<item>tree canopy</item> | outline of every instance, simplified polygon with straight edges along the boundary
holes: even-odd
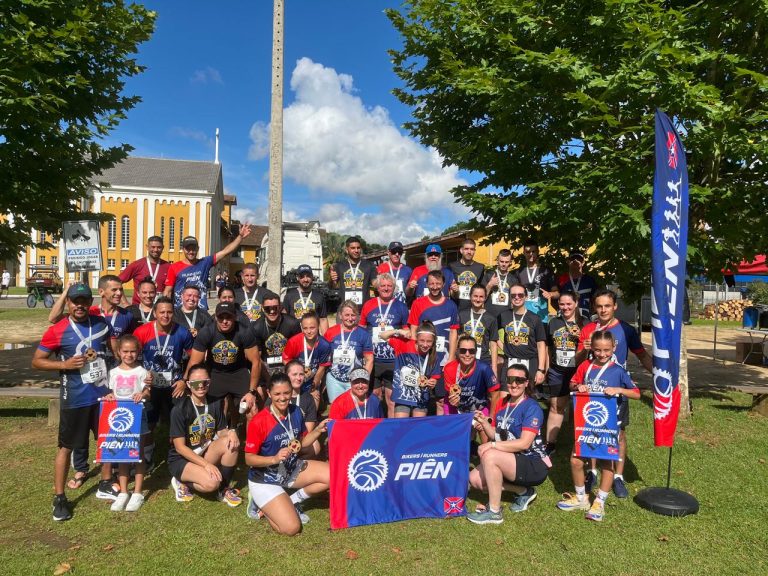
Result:
[[[607,0],[587,3],[580,0],[411,0],[387,14],[403,38],[402,48],[392,51],[394,69],[405,84],[395,95],[412,108],[413,120],[406,127],[424,144],[435,147],[447,163],[482,175],[476,183],[454,189],[456,199],[474,211],[473,227],[487,230],[492,240],[532,237],[550,247],[555,266],[569,249],[595,247],[590,259],[633,297],[650,281],[650,210],[652,197],[655,108],[662,109],[675,120],[687,150],[690,187],[689,265],[707,268],[715,278],[726,261],[752,257],[768,248],[768,157],[768,41],[768,7],[758,0],[730,3],[641,0]]]
[[[123,159],[132,148],[128,144],[104,147],[97,141],[110,133],[140,99],[123,93],[124,79],[144,70],[133,57],[139,44],[148,39],[153,31],[155,14],[138,4],[126,4],[121,0],[5,0],[0,15],[0,198],[0,238],[0,259],[15,258],[23,247],[34,243],[31,234],[32,228],[55,233],[63,220],[80,218],[80,200],[86,193],[96,175]],[[88,215],[106,220],[109,215]]]

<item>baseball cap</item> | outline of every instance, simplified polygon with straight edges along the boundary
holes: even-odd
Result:
[[[229,315],[236,318],[236,311],[234,303],[230,302],[224,302],[217,305],[215,311],[215,316]]]
[[[429,244],[426,249],[425,254],[442,254],[442,248],[437,244]]]
[[[182,247],[192,246],[193,245],[198,246],[199,244],[197,238],[193,236],[186,236],[188,237],[184,237],[181,243]]]
[[[368,371],[362,368],[358,368],[351,371],[349,375],[350,382],[353,382],[357,380],[363,380],[369,382],[370,377]]]
[[[67,298],[71,300],[80,297],[85,297],[93,299],[93,296],[90,288],[82,283],[76,283],[69,287],[67,291]]]
[[[401,252],[401,254],[404,250],[403,245],[401,242],[397,241],[392,241],[388,246],[388,251],[393,253],[397,252]]]
[[[585,258],[584,254],[580,251],[576,250],[572,250],[569,254],[568,260],[572,260],[576,259],[581,261],[582,263],[585,262]]]
[[[309,265],[305,264],[301,264],[297,269],[297,276],[309,275],[314,276],[312,268]]]

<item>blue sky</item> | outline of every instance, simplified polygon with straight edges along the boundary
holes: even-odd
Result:
[[[384,13],[385,8],[399,6],[399,2],[382,0],[286,0],[285,20],[284,155],[284,212],[287,219],[319,219],[327,229],[344,233],[359,233],[369,241],[412,240],[434,233],[466,217],[465,209],[454,204],[449,189],[468,177],[454,169],[441,167],[439,157],[410,138],[402,127],[411,114],[390,92],[401,83],[392,70],[388,49],[400,47],[400,39]],[[238,198],[237,216],[257,224],[266,222],[268,159],[266,155],[270,109],[272,6],[271,0],[214,2],[165,0],[144,3],[158,13],[155,35],[140,48],[139,62],[148,67],[144,74],[127,81],[126,92],[143,98],[109,139],[134,145],[134,155],[196,160],[213,160],[215,128],[220,128],[220,159],[223,165],[225,190]]]

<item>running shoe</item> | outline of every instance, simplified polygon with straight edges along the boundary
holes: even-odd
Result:
[[[117,497],[112,504],[110,508],[111,511],[123,511],[128,503],[130,497],[128,493],[120,492]]]
[[[556,504],[557,508],[564,511],[583,510],[590,510],[590,505],[589,500],[585,495],[583,499],[579,500],[578,496],[568,493],[564,493],[561,500]]]
[[[248,502],[246,510],[247,517],[253,520],[259,520],[263,517],[263,513],[260,509],[256,504],[249,491]]]
[[[528,487],[525,493],[523,494],[516,495],[514,500],[509,507],[511,511],[515,513],[525,511],[528,507],[537,497],[537,492],[532,487]]]
[[[604,515],[604,505],[600,500],[595,500],[589,510],[585,515],[586,519],[598,522],[602,522]]]
[[[115,501],[120,493],[118,489],[114,487],[112,480],[100,480],[98,486],[96,493],[96,498],[106,500],[110,500]]]
[[[494,512],[489,508],[484,510],[479,510],[468,514],[466,519],[476,524],[500,524],[504,522],[501,512]]]
[[[72,515],[70,505],[65,495],[56,495],[53,500],[53,521],[65,521],[71,519]]]
[[[188,502],[192,500],[194,496],[189,488],[185,483],[181,482],[174,477],[171,477],[171,482],[174,492],[175,498],[177,502]]]
[[[300,520],[303,525],[309,523],[310,519],[310,518],[303,510],[300,504],[296,503],[295,502],[294,507]]]
[[[240,491],[234,488],[227,488],[218,492],[219,501],[225,502],[229,507],[237,507],[242,503],[242,499],[240,495]]]
[[[126,511],[131,512],[135,512],[139,510],[143,504],[144,500],[144,496],[140,493],[133,493],[130,498],[125,508]]]
[[[629,494],[626,484],[622,477],[614,477],[613,484],[613,492],[617,498],[628,498]]]
[[[591,493],[592,489],[594,485],[597,480],[597,476],[592,470],[588,470],[586,474],[585,483],[585,490],[587,494]]]

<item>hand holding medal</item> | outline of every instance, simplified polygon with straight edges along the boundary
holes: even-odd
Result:
[[[448,398],[449,402],[452,406],[457,407],[459,403],[461,394],[461,388],[458,384],[454,384],[447,390],[448,394]]]
[[[302,444],[300,440],[296,438],[292,438],[288,445],[288,446],[292,454],[297,454],[301,451],[302,447]]]

